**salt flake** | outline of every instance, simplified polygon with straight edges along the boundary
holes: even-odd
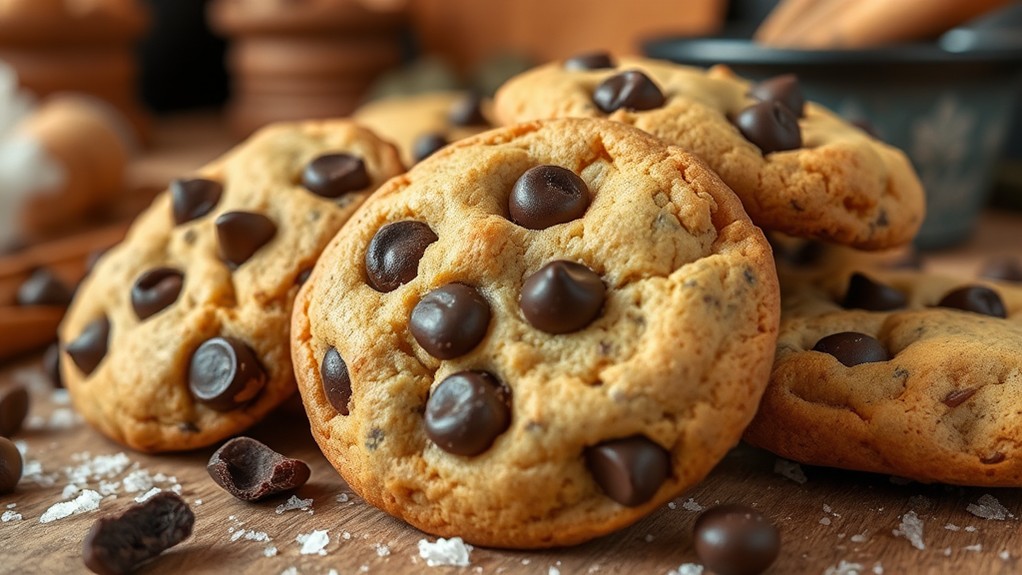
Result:
[[[315,530],[311,533],[307,534],[300,534],[296,537],[296,541],[302,545],[300,552],[303,555],[311,555],[315,554],[323,556],[327,554],[325,548],[330,540],[329,535],[327,530]]]
[[[425,559],[428,566],[432,567],[445,565],[458,566],[468,566],[470,562],[470,554],[473,547],[464,543],[460,537],[445,539],[440,537],[434,543],[422,538],[418,543],[419,554],[421,558]]]
[[[805,484],[807,479],[800,465],[797,463],[778,458],[775,462],[774,468],[774,472],[782,476],[799,484]]]
[[[46,510],[40,518],[40,523],[47,523],[73,515],[98,509],[102,497],[98,492],[90,490],[84,490],[75,500],[58,503]]]
[[[976,504],[968,504],[967,511],[979,517],[990,520],[1002,521],[1009,517],[1014,517],[996,498],[989,494],[985,494],[979,498]]]
[[[915,511],[909,511],[902,516],[899,528],[892,531],[894,535],[906,538],[916,549],[923,550],[926,548],[923,540],[923,522],[918,517]]]

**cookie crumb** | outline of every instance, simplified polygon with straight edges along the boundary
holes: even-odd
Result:
[[[704,570],[703,566],[695,563],[686,563],[681,565],[675,570],[669,571],[667,575],[702,575]]]
[[[277,506],[276,510],[276,514],[282,514],[287,511],[297,510],[306,511],[310,511],[314,501],[312,498],[306,499],[302,499],[292,494],[289,499],[284,503]]]
[[[303,555],[311,555],[316,554],[324,557],[327,553],[325,549],[330,540],[329,535],[327,530],[315,530],[308,534],[300,534],[296,537],[296,541],[302,545],[300,552]]]
[[[896,536],[903,537],[909,541],[914,547],[920,550],[925,550],[925,545],[923,541],[923,522],[918,517],[915,511],[907,511],[901,518],[901,522],[898,529],[891,531]]]
[[[989,494],[985,494],[978,499],[977,503],[967,505],[967,511],[974,515],[985,519],[992,520],[1002,521],[1009,517],[1014,519],[1014,516],[993,496]]]
[[[419,556],[426,560],[427,565],[431,567],[447,565],[464,567],[470,565],[470,554],[473,547],[464,543],[460,537],[445,539],[441,537],[432,543],[425,539],[418,540]]]
[[[73,515],[98,509],[102,497],[98,492],[91,490],[84,490],[78,497],[71,501],[62,502],[54,505],[47,509],[40,518],[40,523],[47,523]]]
[[[775,461],[774,468],[774,472],[784,477],[801,485],[807,483],[807,478],[799,464],[783,459],[779,458]]]

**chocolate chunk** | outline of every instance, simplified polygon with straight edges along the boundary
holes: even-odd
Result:
[[[302,177],[302,183],[305,188],[317,195],[328,198],[338,198],[345,194],[366,189],[372,183],[364,162],[361,158],[345,153],[335,153],[322,155],[314,159],[306,165]]]
[[[873,311],[888,311],[902,308],[907,305],[907,298],[904,293],[894,288],[874,281],[862,273],[856,272],[850,278],[845,297],[842,305],[847,309],[861,309]]]
[[[54,342],[47,348],[42,357],[42,366],[44,373],[46,373],[54,387],[60,388],[64,387],[60,370],[60,347],[58,342]]]
[[[609,77],[594,89],[592,99],[595,105],[602,111],[608,114],[620,109],[635,111],[651,110],[661,107],[665,102],[665,96],[657,85],[648,77],[639,70],[630,70]]]
[[[600,277],[586,266],[573,262],[560,260],[548,263],[524,281],[520,302],[520,306],[524,316],[531,325],[547,333],[560,334],[576,331],[582,329],[591,323],[599,314],[605,298],[605,287]]]
[[[14,491],[22,475],[23,463],[21,454],[14,443],[5,437],[0,436],[0,494],[5,494]]]
[[[21,384],[9,384],[0,386],[0,436],[7,437],[12,437],[20,431],[29,408],[29,395],[25,386]]]
[[[140,320],[144,320],[170,306],[176,301],[181,291],[184,279],[182,272],[174,268],[161,267],[144,272],[136,281],[131,290],[131,301],[133,309]]]
[[[104,316],[87,324],[78,338],[65,345],[65,350],[73,362],[85,375],[89,375],[95,370],[107,353],[110,328],[109,320]]]
[[[713,507],[703,512],[695,522],[693,539],[696,553],[703,565],[718,575],[756,575],[766,570],[775,560],[779,554],[781,543],[779,530],[757,510],[742,505],[729,504]]]
[[[425,159],[445,146],[449,143],[445,136],[439,133],[433,132],[419,135],[413,142],[412,147],[412,152],[413,160],[417,163]]]
[[[529,169],[520,176],[513,187],[509,200],[509,212],[513,222],[528,229],[539,230],[580,218],[584,215],[590,204],[589,188],[577,174],[563,167],[552,165],[541,165]]]
[[[16,303],[21,306],[55,306],[66,307],[72,301],[73,291],[47,268],[38,268],[19,286],[16,296]]]
[[[765,101],[753,105],[741,111],[734,120],[735,125],[747,140],[758,147],[764,155],[774,152],[797,149],[802,146],[802,140],[797,118],[787,107],[775,101]]]
[[[980,277],[1004,281],[1022,283],[1022,259],[1011,256],[998,256],[985,262],[979,273]]]
[[[410,220],[406,220],[385,225],[378,230],[370,242],[364,260],[365,269],[368,283],[376,290],[384,293],[392,291],[415,278],[418,272],[418,265],[427,247],[439,239],[426,223]]]
[[[594,52],[590,53],[579,54],[565,60],[563,66],[565,70],[574,71],[592,70],[614,68],[616,65],[610,55],[606,52]]]
[[[623,505],[632,507],[642,505],[653,497],[670,474],[671,470],[671,458],[669,452],[643,435],[626,438],[612,440],[587,448],[585,452],[586,465],[596,482],[608,497]]]
[[[420,346],[433,356],[440,359],[452,359],[467,353],[476,347],[486,335],[491,317],[490,305],[475,288],[459,283],[450,283],[425,295],[412,310],[409,322],[410,331]]]
[[[302,286],[306,283],[312,272],[314,268],[310,267],[304,269],[300,271],[296,277],[295,281],[296,285]]]
[[[427,435],[439,447],[445,451],[456,455],[473,456],[485,452],[500,435],[509,427],[511,419],[511,409],[510,390],[489,373],[480,371],[465,371],[452,374],[439,383],[430,395],[425,408],[425,427]]]
[[[851,367],[865,363],[888,361],[890,358],[888,352],[878,340],[868,335],[855,332],[840,332],[820,339],[812,350],[830,354],[847,367]]]
[[[275,236],[277,228],[273,221],[262,214],[238,211],[225,213],[219,216],[215,222],[220,254],[223,259],[234,268],[239,267]]]
[[[190,537],[196,517],[185,501],[176,493],[164,491],[156,494],[142,503],[132,506],[119,515],[108,515],[97,520],[87,534],[83,544],[82,556],[85,566],[94,572],[103,575],[124,574],[134,572],[138,566]]]
[[[1001,318],[1007,318],[1006,308],[1001,298],[996,291],[984,286],[967,286],[952,291],[945,295],[938,304],[939,307],[947,307],[986,315]]]
[[[252,349],[243,342],[232,337],[214,337],[201,344],[191,357],[189,371],[189,387],[193,396],[199,401],[218,411],[227,411],[237,408],[252,399],[261,391],[267,380],[267,374]]]
[[[352,393],[350,376],[345,362],[336,349],[332,347],[327,350],[321,365],[320,370],[324,395],[337,412],[342,415],[349,415],[349,404]]]
[[[753,98],[763,101],[776,101],[784,105],[798,118],[803,117],[805,101],[796,74],[785,74],[765,80],[754,85],[750,90],[750,94]]]
[[[220,200],[223,190],[222,185],[218,182],[205,179],[193,179],[189,180],[176,180],[170,183],[171,199],[173,216],[176,226],[206,215],[212,211]]]
[[[225,443],[212,455],[207,465],[207,472],[217,484],[236,498],[246,501],[257,501],[271,495],[299,488],[307,482],[312,472],[306,463],[300,460],[289,458],[273,450],[264,444],[248,437],[237,437]]]
[[[485,126],[489,123],[484,115],[482,111],[482,99],[477,93],[468,93],[456,101],[452,106],[449,112],[448,117],[449,122],[458,126]]]
[[[965,389],[960,389],[949,392],[948,395],[944,398],[943,403],[949,407],[954,408],[969,400],[976,392],[977,388],[967,388]]]

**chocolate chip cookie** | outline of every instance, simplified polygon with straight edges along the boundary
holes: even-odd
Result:
[[[595,119],[560,119],[491,131],[448,146],[381,188],[333,240],[297,299],[292,328],[292,357],[314,435],[325,455],[367,501],[427,532],[489,546],[527,548],[566,545],[596,537],[633,522],[699,481],[737,440],[756,407],[773,354],[779,295],[769,246],[730,190],[697,158],[624,124]]]
[[[116,441],[142,451],[184,450],[207,445],[244,430],[290,396],[295,388],[287,341],[290,316],[295,294],[324,247],[366,197],[386,179],[403,171],[396,150],[366,129],[344,120],[280,125],[266,129],[220,159],[171,185],[135,223],[123,243],[106,253],[80,287],[61,329],[63,378],[76,407],[88,422]]]
[[[848,271],[838,274],[828,273],[814,281],[782,276],[783,310],[776,362],[760,410],[746,433],[747,441],[803,463],[892,474],[920,481],[983,486],[1022,486],[1022,410],[1019,406],[1022,389],[1022,289],[1007,283],[947,278],[910,271]]]
[[[924,217],[923,189],[906,156],[820,106],[804,100],[795,76],[782,76],[754,85],[721,66],[705,70],[660,61],[634,58],[615,59],[605,54],[590,54],[539,67],[514,78],[501,87],[495,98],[495,116],[504,124],[554,117],[603,117],[632,125],[701,156],[740,197],[753,222],[765,229],[867,249],[881,249],[911,242]]]

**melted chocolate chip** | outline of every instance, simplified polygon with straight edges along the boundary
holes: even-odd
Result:
[[[456,101],[449,110],[448,119],[450,123],[459,126],[487,126],[488,122],[482,111],[482,99],[478,94],[472,93],[468,93]]]
[[[512,190],[509,200],[509,212],[513,222],[528,229],[539,230],[580,218],[584,215],[590,203],[589,189],[585,182],[575,173],[563,167],[552,165],[541,165],[529,169],[518,178]]]
[[[368,187],[371,181],[364,162],[361,158],[345,153],[335,153],[322,155],[314,159],[306,165],[302,175],[302,183],[305,188],[319,196],[329,198],[338,198],[345,194],[362,190]]]
[[[12,437],[20,431],[29,408],[29,395],[25,386],[21,384],[10,384],[0,387],[0,436],[7,437]]]
[[[735,125],[747,140],[758,147],[764,155],[774,152],[797,149],[802,146],[801,134],[797,119],[794,114],[783,105],[775,101],[765,101],[753,105],[741,111],[734,120]]]
[[[275,236],[277,228],[273,221],[264,215],[256,213],[236,211],[222,214],[217,218],[215,223],[221,258],[235,268],[239,267]]]
[[[654,496],[671,472],[671,455],[662,447],[644,436],[635,436],[627,438],[612,440],[587,448],[585,452],[586,465],[596,482],[608,497],[623,505],[633,507],[647,502]]]
[[[614,68],[616,64],[607,52],[594,52],[590,53],[579,54],[565,60],[563,66],[565,70],[574,71],[593,70]]]
[[[525,280],[520,301],[520,306],[524,316],[531,325],[547,333],[560,334],[576,331],[582,329],[591,323],[599,314],[604,302],[606,288],[598,275],[584,265],[568,261],[555,261],[547,264]]]
[[[427,435],[439,447],[445,451],[456,455],[473,456],[485,452],[500,434],[508,428],[511,420],[510,391],[491,374],[479,371],[466,371],[453,374],[444,379],[431,393],[426,405],[425,416],[425,427]]]
[[[793,74],[785,74],[768,79],[754,85],[750,90],[750,94],[753,98],[763,101],[776,101],[787,107],[796,117],[800,118],[804,116],[805,99],[802,93],[797,77]]]
[[[254,398],[262,389],[266,382],[267,375],[252,349],[242,341],[231,337],[216,337],[203,342],[191,357],[189,371],[189,388],[193,396],[199,401],[218,411],[227,411],[237,408]]]
[[[75,365],[86,375],[90,375],[98,366],[107,353],[110,328],[109,320],[104,316],[87,324],[78,338],[65,345],[65,350]]]
[[[720,575],[756,575],[766,570],[777,558],[781,544],[779,530],[758,511],[742,505],[728,504],[710,508],[701,514],[694,525],[694,545],[697,556],[705,567]]]
[[[459,283],[450,283],[425,295],[412,310],[409,322],[409,329],[419,345],[431,355],[439,359],[452,359],[467,353],[476,347],[486,335],[491,317],[490,305],[475,288]]]
[[[949,392],[943,401],[944,404],[951,408],[957,407],[967,401],[976,393],[977,389],[975,388],[967,388],[965,389],[960,389]]]
[[[439,133],[433,132],[419,135],[413,142],[412,147],[412,154],[414,162],[418,163],[425,159],[444,147],[449,143],[445,136]]]
[[[82,556],[85,566],[97,574],[108,575],[135,572],[140,565],[187,539],[192,533],[195,517],[188,505],[180,496],[172,492],[163,491],[117,515],[108,515],[97,520],[87,534],[83,543]]]
[[[206,215],[212,211],[220,200],[223,190],[222,184],[214,181],[205,179],[193,179],[189,180],[175,180],[170,185],[170,190],[173,216],[175,224],[179,225]]]
[[[861,309],[873,311],[886,311],[898,309],[905,307],[907,303],[907,298],[904,293],[894,288],[874,281],[863,274],[856,272],[850,278],[845,297],[842,305],[847,309]]]
[[[1010,256],[1000,256],[991,259],[985,262],[979,274],[980,277],[1003,281],[1022,283],[1022,259]]]
[[[830,354],[847,367],[851,367],[865,363],[888,361],[890,358],[888,352],[878,340],[868,335],[855,332],[840,332],[820,339],[812,350]]]
[[[10,440],[5,437],[0,436],[0,494],[5,494],[14,491],[22,475],[23,463],[21,454],[16,445]]]
[[[60,347],[58,342],[53,342],[46,350],[43,355],[42,360],[43,371],[46,373],[54,387],[59,388],[64,387],[60,370]]]
[[[183,285],[184,277],[180,271],[172,268],[161,267],[150,270],[142,274],[136,281],[131,290],[131,301],[133,309],[140,320],[144,320],[170,306],[177,300]]]
[[[368,283],[376,290],[384,293],[392,291],[415,278],[418,272],[418,265],[427,247],[439,239],[427,224],[418,221],[406,220],[385,225],[378,230],[370,242],[364,260],[365,269]]]
[[[661,90],[651,79],[641,72],[636,70],[631,70],[609,77],[594,89],[592,99],[595,105],[602,111],[608,114],[620,109],[635,111],[651,110],[661,107],[665,102],[665,97]]]
[[[320,370],[324,395],[337,412],[342,415],[349,415],[349,404],[352,393],[350,376],[345,362],[336,349],[332,347],[327,350],[321,365]]]
[[[245,501],[257,501],[271,495],[296,489],[307,482],[312,472],[306,463],[300,460],[289,458],[273,450],[264,444],[248,437],[237,437],[222,445],[211,457],[207,465],[207,470],[212,479],[221,487],[235,497]]]
[[[1004,304],[997,292],[984,286],[967,286],[952,291],[945,295],[938,304],[939,307],[948,307],[1000,318],[1007,318],[1007,312]]]
[[[21,306],[55,306],[66,307],[72,300],[73,292],[65,283],[55,276],[46,268],[38,268],[19,286],[16,296],[16,303]]]

